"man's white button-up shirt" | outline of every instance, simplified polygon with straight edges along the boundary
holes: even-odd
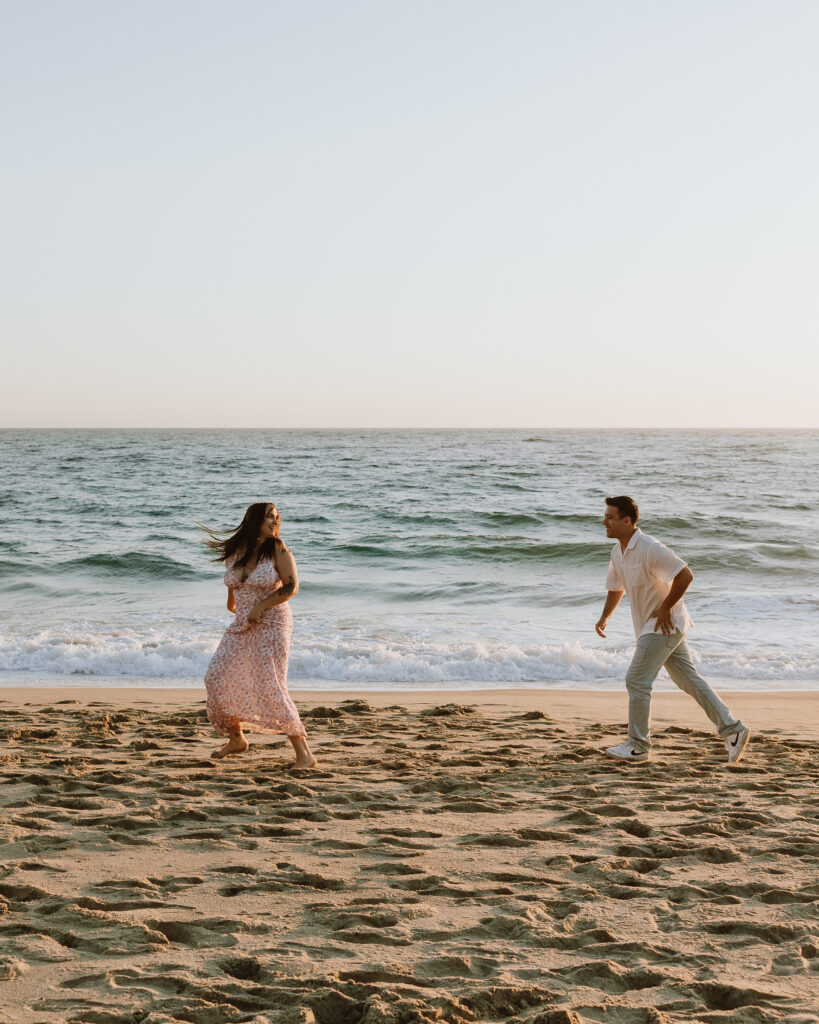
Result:
[[[656,612],[669,593],[671,582],[686,565],[674,552],[653,537],[645,534],[638,528],[624,550],[618,542],[614,545],[608,570],[606,586],[609,591],[625,591],[629,599],[636,637],[655,632]],[[673,606],[670,619],[675,628],[685,635],[694,625],[682,599]]]

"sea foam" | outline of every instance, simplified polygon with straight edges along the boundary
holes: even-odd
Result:
[[[311,635],[309,625],[294,636],[289,675],[291,684],[307,681],[362,686],[408,687],[415,685],[451,688],[482,684],[495,686],[622,683],[632,652],[632,646],[594,647],[577,641],[558,644],[517,644],[484,641],[435,642],[409,638],[339,634],[332,636]],[[221,632],[215,622],[204,620],[171,628],[123,628],[108,630],[85,623],[69,629],[42,630],[26,635],[0,634],[0,672],[7,681],[51,679],[117,679],[190,682],[202,678]],[[743,681],[751,688],[766,689],[787,683],[799,688],[819,679],[819,658],[808,652],[720,652],[697,647],[697,662],[705,676]]]

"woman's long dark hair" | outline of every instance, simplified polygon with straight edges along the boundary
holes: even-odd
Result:
[[[272,506],[276,514],[275,536],[264,541],[259,550],[258,562],[273,559],[276,549],[282,543],[279,539],[280,517],[275,505],[270,502],[255,502],[248,507],[241,523],[237,529],[226,536],[224,531],[214,531],[200,524],[200,528],[209,536],[202,542],[212,551],[216,553],[215,561],[223,562],[238,552],[236,565],[241,566],[245,565],[254,553],[259,535],[268,507]]]

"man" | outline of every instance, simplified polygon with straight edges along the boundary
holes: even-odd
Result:
[[[682,598],[694,577],[687,564],[664,545],[638,528],[638,509],[631,497],[607,497],[603,523],[608,537],[615,540],[607,575],[607,599],[601,616],[594,629],[603,638],[610,617],[626,592],[629,598],[637,642],[637,646],[626,676],[629,704],[628,740],[605,751],[613,758],[637,763],[648,761],[650,749],[650,706],[652,685],[663,665],[674,683],[698,702],[724,740],[729,763],[739,762],[748,743],[750,731],[737,720],[695,668],[687,648],[686,635],[693,624]]]

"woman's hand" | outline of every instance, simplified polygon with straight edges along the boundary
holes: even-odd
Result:
[[[256,603],[248,613],[247,618],[248,623],[257,623],[262,615],[263,609],[260,603]]]

